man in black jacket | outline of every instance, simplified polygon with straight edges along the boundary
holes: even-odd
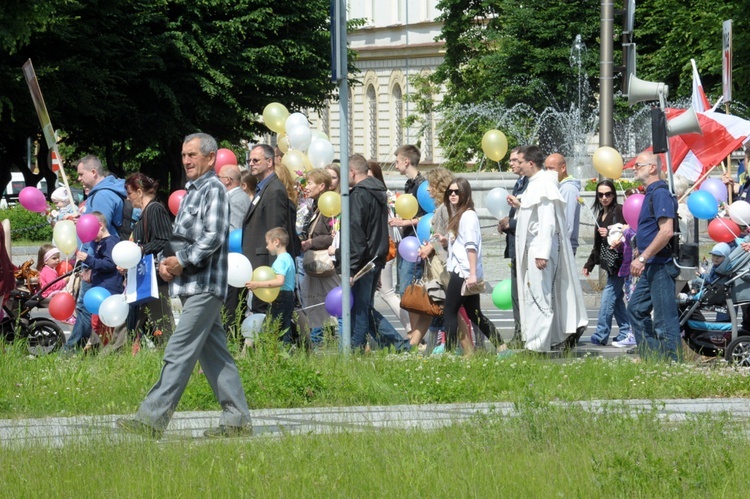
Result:
[[[353,349],[361,349],[365,347],[368,331],[376,335],[380,345],[393,345],[398,350],[406,350],[410,347],[408,340],[402,338],[388,321],[374,309],[374,296],[388,250],[388,213],[386,189],[383,183],[367,174],[367,161],[362,155],[356,154],[349,158],[349,179],[352,186],[349,197],[350,213],[350,276],[355,276],[368,262],[373,261],[376,267],[352,284],[353,303],[351,344]]]

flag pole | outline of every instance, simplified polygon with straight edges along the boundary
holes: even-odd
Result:
[[[731,161],[731,151],[727,158],[727,172],[730,178],[732,174]],[[728,199],[730,205],[733,201],[733,189],[728,189]],[[730,115],[729,102],[725,102],[725,110],[728,117]]]

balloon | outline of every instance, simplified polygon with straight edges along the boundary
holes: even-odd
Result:
[[[55,269],[57,273],[58,276],[61,276],[66,273],[73,269],[73,267],[70,263],[70,262],[66,260],[62,260],[56,267]]]
[[[126,269],[134,268],[140,261],[142,257],[142,253],[140,247],[135,243],[131,241],[120,241],[112,248],[112,259],[117,266]]]
[[[262,115],[264,124],[271,130],[278,133],[283,133],[285,130],[285,123],[289,116],[289,112],[285,106],[277,102],[273,102],[265,106]]]
[[[429,213],[421,217],[417,225],[416,231],[417,237],[420,243],[427,243],[431,237],[432,219],[435,213]]]
[[[47,203],[44,194],[36,187],[29,186],[23,188],[18,195],[18,199],[20,204],[29,211],[43,213],[47,210]]]
[[[282,153],[286,154],[288,151],[289,147],[289,143],[288,138],[285,133],[280,133],[282,134],[277,134],[277,145],[282,152]]]
[[[276,275],[272,268],[267,266],[262,266],[252,270],[252,280],[263,282],[274,279]],[[278,295],[280,290],[280,286],[275,288],[258,288],[253,291],[254,295],[264,302],[270,303],[274,301]]]
[[[91,214],[83,214],[78,220],[76,224],[76,230],[78,237],[83,243],[87,243],[93,241],[99,233],[100,225],[98,218]]]
[[[402,194],[396,199],[395,206],[396,214],[400,216],[402,219],[406,220],[414,218],[418,211],[419,206],[416,198],[411,194]]]
[[[418,251],[420,247],[420,243],[418,238],[413,236],[409,236],[402,239],[398,246],[399,253],[403,259],[409,262],[415,262],[419,259],[418,255]]]
[[[324,168],[333,162],[334,156],[334,148],[329,140],[320,138],[311,143],[308,149],[308,157],[313,168]]]
[[[311,132],[308,126],[299,125],[287,130],[287,135],[290,148],[303,152],[307,150],[311,142]]]
[[[294,178],[300,176],[300,172],[303,172],[307,170],[306,164],[307,160],[306,155],[302,152],[293,149],[289,149],[282,159],[282,163],[290,172]]]
[[[496,285],[492,293],[492,300],[494,305],[501,310],[508,310],[512,309],[512,300],[511,289],[512,283],[511,279],[505,279]]]
[[[602,175],[611,179],[615,180],[620,178],[622,174],[623,164],[623,160],[619,152],[613,148],[608,146],[604,146],[597,149],[593,154],[592,161],[594,168]]]
[[[257,313],[251,315],[244,319],[241,325],[241,332],[244,337],[251,340],[255,340],[262,329],[262,326],[265,319],[265,315],[261,313]]]
[[[254,295],[259,299],[267,303],[272,303],[278,296],[280,292],[280,287],[273,288],[258,288],[253,291]]]
[[[111,296],[111,293],[103,287],[97,286],[89,289],[84,296],[84,308],[92,314],[98,314],[100,307],[104,300]]]
[[[726,202],[728,198],[728,194],[726,185],[718,178],[709,178],[704,180],[699,189],[701,191],[705,191],[710,193],[719,202]]]
[[[511,208],[507,200],[509,194],[506,189],[498,187],[499,188],[494,188],[487,193],[485,200],[486,207],[493,217],[499,220],[508,216]]]
[[[297,126],[303,126],[309,129],[309,123],[306,116],[301,113],[297,112],[290,115],[287,119],[285,123],[285,131],[288,135],[291,129],[295,128]]]
[[[265,282],[274,279],[276,275],[272,268],[268,266],[262,266],[253,270],[251,276],[253,281]]]
[[[239,288],[244,288],[246,283],[251,280],[253,272],[252,266],[249,259],[239,252],[230,252],[228,255],[228,285]],[[232,232],[240,231],[239,228]]]
[[[218,174],[223,166],[228,165],[238,165],[236,156],[233,151],[225,148],[222,148],[217,151],[216,155],[216,159],[214,167],[216,173]]]
[[[500,161],[506,154],[508,147],[507,139],[504,133],[498,130],[493,129],[486,132],[482,139],[482,149],[487,157],[494,161]]]
[[[343,290],[341,286],[338,286],[330,290],[325,299],[325,306],[326,310],[329,314],[340,318],[343,314]],[[350,291],[350,309],[353,305],[354,301],[354,295]]]
[[[639,217],[645,196],[642,194],[632,194],[624,201],[622,212],[626,222],[633,230],[637,231]]]
[[[312,139],[311,143],[313,143],[318,140],[323,139],[329,141],[330,141],[328,135],[321,131],[314,130],[313,132],[312,130]]]
[[[750,203],[745,201],[739,200],[733,202],[729,207],[729,214],[732,220],[736,223],[741,226],[746,226],[750,225]]]
[[[322,214],[327,217],[333,217],[338,215],[341,211],[341,198],[339,194],[332,191],[322,193],[318,200],[318,207],[321,213]]]
[[[433,199],[430,195],[428,189],[428,182],[424,181],[418,186],[417,192],[417,199],[419,204],[426,213],[430,213],[434,212],[436,208],[435,203]]]
[[[53,296],[50,301],[48,307],[49,313],[54,319],[62,321],[69,318],[75,310],[76,306],[76,299],[69,293],[65,291],[61,291]]]
[[[228,243],[228,251],[231,253],[242,253],[242,229],[236,229],[229,232]]]
[[[174,191],[169,197],[168,204],[171,213],[176,216],[179,210],[181,202],[187,193],[184,189]]]
[[[707,231],[710,238],[717,242],[724,242],[728,243],[733,241],[740,236],[740,229],[738,225],[729,218],[716,218],[708,224]]]
[[[715,217],[718,213],[718,203],[712,194],[706,191],[699,190],[691,193],[687,199],[687,206],[694,217],[701,219],[709,220]]]
[[[53,232],[53,240],[55,244],[64,254],[69,255],[73,253],[76,249],[78,244],[77,241],[76,227],[74,222],[69,220],[63,220],[56,223]]]
[[[111,295],[101,302],[98,314],[101,322],[110,327],[117,327],[126,323],[129,311],[129,306],[126,300],[126,296],[122,294],[118,294],[116,295]]]

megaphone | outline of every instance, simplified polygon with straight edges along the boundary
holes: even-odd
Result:
[[[702,132],[697,115],[692,105],[687,111],[672,119],[667,121],[667,136],[671,137],[678,135],[694,133],[702,134]]]
[[[668,85],[662,82],[651,82],[642,80],[631,74],[628,85],[628,104],[631,106],[639,102],[659,100],[661,93],[666,100],[668,94]]]

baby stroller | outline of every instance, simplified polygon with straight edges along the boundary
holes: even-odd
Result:
[[[34,292],[26,287],[19,286],[10,293],[10,298],[3,308],[6,317],[0,323],[0,337],[9,343],[18,339],[26,339],[29,353],[36,356],[50,353],[63,345],[65,341],[64,333],[58,323],[51,319],[43,317],[32,317],[31,312],[43,302],[42,293],[51,286],[76,272],[76,268],[60,276],[41,289]]]
[[[680,314],[680,323],[685,341],[693,351],[705,356],[724,356],[725,360],[741,366],[750,366],[750,331],[739,329],[736,307],[750,303],[750,253],[737,246],[715,271],[720,277],[711,283],[704,283],[695,295],[681,294],[678,300],[678,306]]]

